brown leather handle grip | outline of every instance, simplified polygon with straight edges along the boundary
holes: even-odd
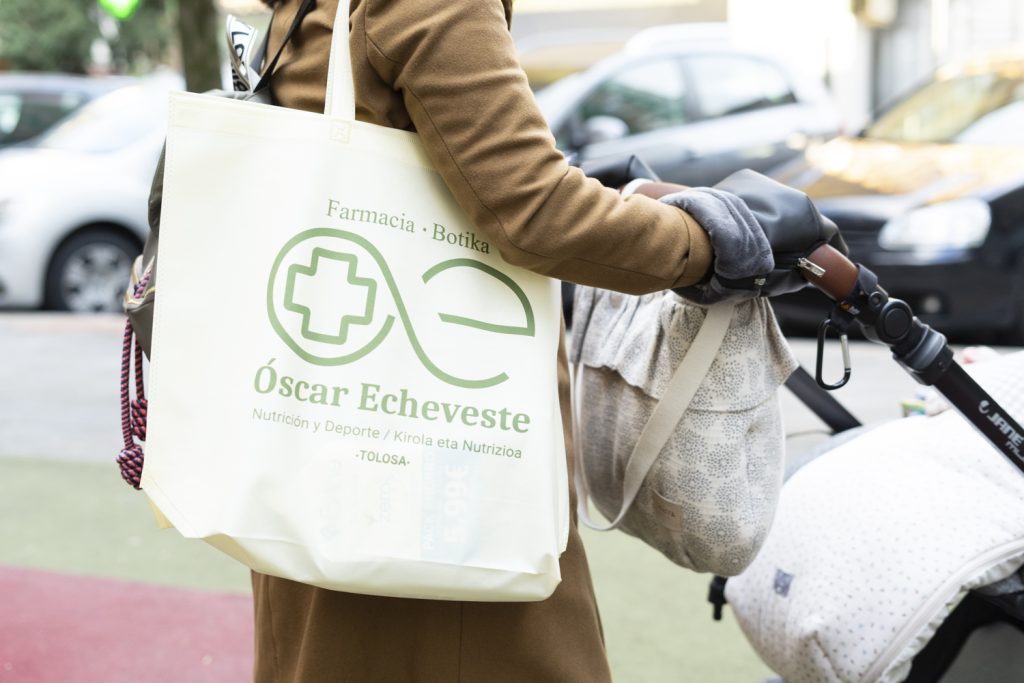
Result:
[[[839,251],[827,244],[823,244],[808,255],[805,260],[811,263],[808,267],[802,267],[801,272],[808,281],[831,298],[838,301],[845,299],[853,290],[856,285],[858,276],[858,267]]]

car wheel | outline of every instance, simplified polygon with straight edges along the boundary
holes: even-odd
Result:
[[[63,243],[54,254],[46,279],[46,306],[51,309],[78,312],[112,312],[122,310],[123,295],[129,280],[132,261],[139,251],[138,245],[128,237],[108,229],[86,231],[75,235]]]

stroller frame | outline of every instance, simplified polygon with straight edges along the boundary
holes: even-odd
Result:
[[[801,367],[785,382],[795,396],[836,434],[862,425],[828,392],[846,384],[851,375],[846,332],[855,321],[868,340],[889,346],[897,363],[921,384],[933,387],[999,451],[1024,474],[1024,429],[957,363],[944,335],[918,320],[905,302],[891,297],[879,285],[875,274],[861,265],[855,265],[826,244],[799,263],[809,281],[837,302],[831,314],[819,327],[816,371],[814,379]],[[929,642],[914,658],[906,683],[931,683],[939,681],[956,659],[976,628],[1006,623],[1024,635],[1024,590],[994,595],[971,590],[950,614]],[[828,331],[838,332],[844,360],[844,376],[839,382],[828,384],[822,379],[822,359]],[[714,620],[721,618],[726,578],[717,576],[712,579],[708,600],[714,605]],[[819,261],[837,265],[822,267]]]

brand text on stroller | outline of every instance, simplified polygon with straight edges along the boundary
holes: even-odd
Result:
[[[986,415],[988,420],[992,423],[999,429],[1001,433],[1007,437],[1007,446],[1016,454],[1020,457],[1020,448],[1024,441],[1024,435],[1022,435],[998,412],[992,412],[990,409],[990,401],[984,400],[979,403],[979,412]]]

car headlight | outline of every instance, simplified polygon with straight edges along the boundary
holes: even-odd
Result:
[[[991,210],[986,202],[971,198],[964,198],[940,203],[916,209],[892,219],[883,226],[878,238],[880,246],[886,249],[907,249],[922,250],[965,249],[979,246],[984,242],[991,224]]]

